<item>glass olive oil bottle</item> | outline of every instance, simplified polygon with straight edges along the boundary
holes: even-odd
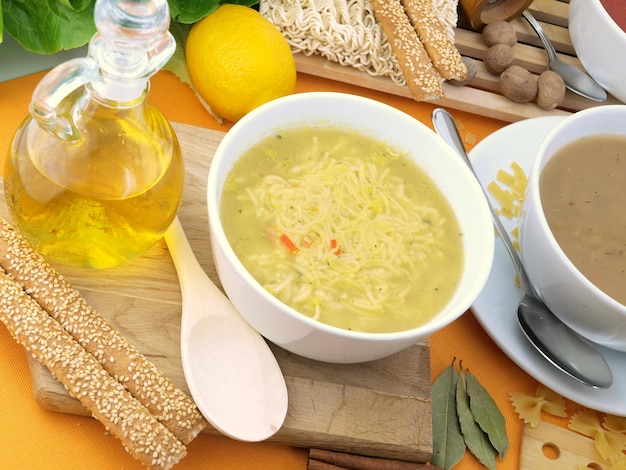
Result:
[[[15,226],[38,251],[51,260],[79,267],[109,268],[138,256],[154,245],[164,234],[177,213],[184,182],[184,168],[178,140],[170,124],[157,109],[146,101],[150,77],[166,63],[175,49],[175,42],[169,31],[169,12],[166,0],[97,0],[94,15],[98,32],[90,42],[88,57],[68,61],[49,72],[34,90],[29,114],[16,133],[5,168],[5,198]]]

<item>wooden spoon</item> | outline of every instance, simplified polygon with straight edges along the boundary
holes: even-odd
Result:
[[[180,281],[182,297],[181,352],[184,374],[191,394],[202,414],[217,430],[234,439],[254,442],[267,439],[279,430],[286,416],[288,401],[286,385],[277,361],[263,337],[244,320],[229,300],[208,277],[198,262],[190,246],[179,220],[175,220],[164,236],[174,262]]]

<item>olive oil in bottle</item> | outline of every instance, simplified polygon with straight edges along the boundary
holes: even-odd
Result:
[[[181,197],[184,179],[184,168],[178,141],[169,123],[158,110],[147,102],[148,80],[172,55],[175,43],[168,31],[169,13],[166,0],[133,1],[129,0],[97,0],[94,18],[99,31],[92,40],[88,57],[67,62],[52,70],[36,88],[31,104],[31,113],[18,129],[5,166],[5,197],[15,226],[36,249],[50,260],[79,267],[109,268],[141,255],[161,238],[176,215]]]

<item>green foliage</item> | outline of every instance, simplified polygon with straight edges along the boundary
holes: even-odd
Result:
[[[220,0],[168,0],[170,11],[173,21],[185,24],[192,24],[203,18],[210,13],[217,9],[220,3]]]
[[[168,0],[170,11],[173,21],[184,24],[192,24],[200,20],[218,8],[218,5],[228,3],[233,4],[237,4],[245,6],[255,6],[260,0]]]
[[[17,40],[26,50],[46,54],[75,48],[83,45],[93,36],[95,29],[93,18],[93,2],[89,0],[80,1],[60,0],[2,0],[2,10],[4,22],[3,29]]]
[[[509,445],[504,418],[493,399],[472,373],[461,368],[458,373],[453,362],[435,381],[432,388],[433,464],[448,470],[455,466],[462,458],[467,448],[483,465],[491,470],[495,470],[495,458],[499,454],[502,460]]]
[[[0,44],[5,31],[17,40],[26,50],[43,54],[49,54],[82,46],[88,42],[96,31],[93,16],[95,0],[0,0]],[[172,17],[172,25],[179,23],[186,24],[193,24],[212,12],[222,3],[234,3],[249,6],[256,5],[259,0],[168,0]]]

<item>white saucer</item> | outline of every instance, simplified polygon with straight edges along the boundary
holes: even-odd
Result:
[[[524,335],[517,321],[517,304],[521,296],[520,290],[514,285],[515,269],[500,239],[496,237],[494,261],[486,286],[472,307],[475,316],[497,345],[517,364],[530,375],[543,384],[563,396],[586,407],[615,415],[626,416],[626,353],[600,347],[613,373],[613,385],[605,390],[593,389],[574,380],[551,365],[537,352]],[[515,160],[528,174],[536,151],[543,139],[563,117],[540,117],[517,122],[499,130],[481,141],[470,153],[470,159],[483,186],[496,179],[496,174],[499,169],[511,172],[510,164]],[[516,225],[517,221],[501,217],[502,222],[509,231]]]

